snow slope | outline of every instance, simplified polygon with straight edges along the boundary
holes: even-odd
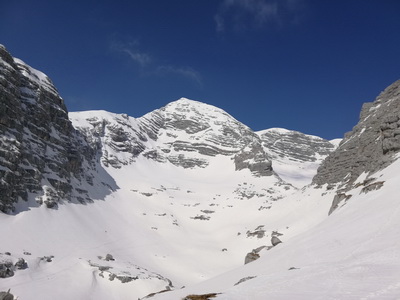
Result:
[[[366,193],[363,184],[365,177],[358,180],[360,186],[350,191],[353,197],[344,206],[326,218],[326,203],[331,194],[324,189],[315,189],[309,188],[303,191],[303,196],[288,197],[279,202],[279,206],[287,206],[285,210],[279,209],[280,221],[287,220],[289,227],[295,226],[292,235],[270,250],[261,252],[261,259],[196,285],[180,290],[159,295],[153,299],[181,299],[185,296],[191,294],[221,293],[214,299],[261,299],[400,299],[400,206],[397,195],[400,178],[400,161],[398,160],[384,170],[374,175],[377,181],[383,182],[384,188]],[[297,227],[299,221],[308,224],[302,228]],[[293,210],[298,214],[297,219]]]
[[[270,224],[265,219],[266,212],[285,194],[293,193],[294,189],[281,184],[274,176],[258,178],[253,176],[249,170],[235,171],[229,158],[212,158],[208,169],[186,169],[169,164],[161,164],[145,158],[138,159],[135,164],[124,166],[119,169],[108,167],[109,175],[115,179],[118,189],[104,199],[94,199],[94,203],[86,205],[68,204],[62,205],[56,210],[48,210],[44,206],[32,208],[15,215],[0,214],[0,234],[6,243],[1,243],[2,260],[11,259],[15,263],[19,257],[27,261],[28,269],[16,270],[14,276],[0,280],[0,290],[10,290],[22,299],[69,299],[73,298],[106,299],[135,299],[156,291],[196,283],[242,265],[247,252],[266,243],[273,229],[285,233],[285,228]],[[265,236],[261,238],[246,235],[255,229],[264,224]],[[116,261],[105,261],[106,254],[111,254]],[[53,256],[52,263],[40,258]],[[133,281],[122,283],[124,277]],[[121,280],[117,278],[110,280],[114,276],[120,276]],[[71,288],[65,289],[66,283]],[[9,251],[11,256],[5,255]]]
[[[215,299],[396,299],[400,292],[400,277],[399,206],[397,196],[400,160],[374,176],[376,182],[384,181],[382,189],[362,193],[365,176],[359,179],[360,186],[350,192],[354,197],[328,217],[328,212],[334,192],[325,188],[316,189],[310,186],[301,190],[287,190],[273,181],[273,177],[256,178],[247,170],[231,173],[229,177],[218,176],[233,166],[228,159],[211,161],[209,168],[197,170],[185,169],[169,164],[161,164],[142,158],[133,165],[118,169],[108,168],[110,175],[116,179],[119,189],[105,199],[85,206],[74,204],[60,205],[58,210],[50,210],[42,206],[14,215],[0,214],[0,232],[4,242],[1,246],[1,260],[24,258],[29,268],[15,271],[15,276],[0,280],[0,290],[10,290],[21,299],[136,299],[164,289],[175,290],[158,295],[153,299],[182,299],[189,294],[222,293]],[[281,233],[282,243],[269,250],[262,250],[260,259],[243,266],[245,254],[258,246],[269,245],[273,230]],[[247,234],[256,231],[261,224],[266,234],[261,239]],[[266,195],[243,198],[242,193],[252,193],[263,191]],[[115,260],[105,261],[106,254],[111,254]],[[270,184],[271,197],[264,189]],[[282,197],[277,202],[273,195]],[[138,277],[129,282],[122,280]],[[211,217],[206,220],[197,217]]]

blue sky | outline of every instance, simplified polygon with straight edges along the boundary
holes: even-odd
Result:
[[[254,130],[280,127],[296,130],[330,139],[342,136],[357,123],[362,103],[372,101],[386,87],[400,77],[400,1],[396,0],[143,0],[120,1],[0,0],[0,42],[16,57],[49,75],[64,99],[69,111],[101,109],[138,117],[183,96],[220,107]]]

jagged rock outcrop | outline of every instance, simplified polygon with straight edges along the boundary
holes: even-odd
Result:
[[[78,113],[71,113],[70,117],[74,125],[78,129],[90,140],[93,146],[99,148],[102,157],[102,161],[106,166],[110,165],[117,168],[133,162],[140,156],[160,162],[168,162],[184,168],[206,167],[212,157],[219,155],[231,157],[236,170],[248,169],[256,176],[267,176],[273,174],[270,160],[262,146],[259,136],[250,129],[219,108],[195,101],[183,98],[169,104],[162,108],[149,113],[137,119],[127,116],[98,111]]]
[[[392,163],[400,149],[400,79],[392,84],[379,95],[374,102],[364,104],[361,111],[359,123],[354,127],[352,131],[347,133],[337,149],[327,157],[318,170],[317,174],[313,179],[313,183],[319,185],[327,184],[330,186],[336,185],[340,189],[342,193],[352,188],[355,181],[363,172],[370,174],[382,169]]]
[[[257,132],[260,137],[264,150],[272,160],[274,171],[284,180],[299,188],[311,183],[313,176],[317,173],[317,169],[322,162],[330,153],[336,149],[338,140],[329,141],[316,136],[304,134],[300,132],[281,128],[273,128]]]
[[[95,168],[94,162],[95,153],[80,134],[74,129],[68,118],[67,110],[55,87],[47,76],[29,66],[22,61],[11,56],[4,47],[0,45],[0,191],[0,210],[4,212],[13,211],[17,202],[21,200],[27,201],[34,198],[39,203],[44,203],[49,207],[56,207],[60,200],[74,200],[82,202],[91,199],[84,185],[93,184],[94,175],[90,172]]]
[[[267,247],[265,246],[261,246],[255,249],[254,249],[246,255],[244,264],[247,264],[256,260],[260,258],[260,256],[259,252],[265,248]]]
[[[302,162],[315,162],[320,160],[330,154],[335,149],[335,145],[331,142],[325,139],[315,136],[309,135],[296,131],[279,128],[272,128],[258,132],[262,140],[263,145],[273,160],[278,160],[283,157],[290,158],[290,160]]]
[[[14,295],[9,292],[11,291],[4,292],[6,291],[2,291],[1,293],[0,291],[0,300],[14,300]]]
[[[274,246],[278,245],[279,243],[283,243],[282,242],[277,236],[272,236],[271,239],[271,244]]]

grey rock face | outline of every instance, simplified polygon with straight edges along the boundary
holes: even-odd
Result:
[[[260,239],[264,237],[265,235],[266,230],[264,229],[264,225],[260,225],[253,231],[247,231],[246,233],[247,237],[256,237]]]
[[[7,261],[0,262],[0,278],[6,278],[14,276],[14,268],[13,264],[11,260],[5,260]]]
[[[249,277],[245,277],[241,279],[236,283],[233,285],[235,286],[247,281],[253,279],[257,277],[258,276],[247,276]]]
[[[395,82],[387,88],[378,96],[374,102],[364,104],[361,111],[359,123],[355,126],[351,132],[347,133],[336,151],[329,155],[320,167],[317,174],[313,179],[313,183],[320,185],[327,183],[329,185],[337,185],[342,192],[352,188],[355,180],[364,172],[371,174],[391,164],[395,158],[395,154],[400,150],[400,80]]]
[[[232,156],[236,170],[248,169],[256,176],[267,176],[272,174],[272,169],[271,164],[266,154],[262,149],[260,140],[256,134],[249,128],[236,120],[224,111],[210,105],[182,98],[180,100],[173,102],[158,111],[164,117],[164,121],[165,130],[176,137],[172,139],[170,143],[172,150],[167,159],[175,164],[180,164],[179,160],[192,159],[196,153],[204,155],[203,164],[197,163],[198,167],[205,167],[208,163],[208,157],[212,157],[218,155]],[[178,153],[182,154],[177,161],[172,160],[177,156],[173,153]]]
[[[236,170],[249,169],[254,175],[259,176],[268,176],[273,174],[272,163],[261,145],[260,141],[259,140],[242,149],[234,156],[234,160],[236,168]]]
[[[252,250],[251,252],[247,253],[246,258],[245,256],[244,263],[245,265],[260,258],[260,254],[258,254],[261,250],[265,248],[265,246],[262,246]]]
[[[264,147],[269,153],[274,160],[283,157],[287,157],[293,160],[301,162],[316,162],[320,157],[324,157],[330,154],[335,148],[333,144],[327,140],[319,137],[304,134],[300,132],[277,128],[273,128],[271,129],[265,130],[258,133],[260,136]]]
[[[276,236],[272,236],[271,240],[271,244],[274,246],[275,246],[280,243],[282,243],[282,241]]]
[[[184,168],[203,168],[208,166],[210,158],[220,155],[232,157],[236,170],[248,169],[256,176],[267,176],[273,174],[270,159],[262,147],[260,137],[250,129],[222,110],[210,105],[182,98],[169,104],[162,108],[149,113],[142,117],[136,119],[125,115],[119,115],[102,112],[87,112],[83,114],[77,113],[70,114],[71,121],[101,153],[103,164],[117,168],[133,163],[139,155],[160,162],[168,162]]]
[[[244,264],[247,264],[251,262],[260,258],[260,255],[259,254],[252,251],[252,252],[247,253],[247,255],[246,255]]]
[[[260,258],[259,252],[265,248],[267,247],[265,246],[261,246],[257,248],[252,250],[251,252],[247,253],[246,257],[245,258],[245,264],[249,263]],[[269,250],[268,247],[267,250]]]
[[[339,205],[342,201],[346,201],[350,199],[352,196],[353,195],[348,195],[344,193],[337,193],[334,197],[332,204],[328,213],[329,216],[333,211],[337,209]]]
[[[114,261],[115,260],[113,256],[111,254],[107,254],[105,258],[106,261]]]
[[[333,143],[320,137],[304,134],[300,132],[279,128],[273,128],[257,132],[261,139],[263,148],[266,154],[272,159],[274,171],[285,181],[299,188],[304,186],[310,184],[313,177],[317,172],[319,166],[328,154],[336,149],[337,141]],[[288,166],[290,166],[290,170],[288,173]]]
[[[0,300],[14,300],[14,298],[13,293],[12,295],[9,291],[7,292],[2,291],[1,293],[0,291]]]
[[[28,267],[27,263],[23,258],[19,258],[15,264],[15,267],[18,269],[26,269]]]
[[[78,193],[73,186],[72,180],[83,184],[92,182],[94,176],[90,172],[94,170],[93,161],[95,157],[95,153],[80,134],[74,129],[68,118],[68,114],[63,100],[48,77],[44,74],[30,67],[20,60],[12,57],[3,46],[0,46],[0,179],[0,210],[4,212],[14,211],[15,203],[21,200],[27,201],[36,197],[38,203],[44,203],[50,208],[55,208],[58,202],[62,200],[83,202],[90,197],[83,188]]]

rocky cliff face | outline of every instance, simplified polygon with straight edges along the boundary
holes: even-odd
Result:
[[[49,207],[55,207],[60,200],[76,201],[83,202],[90,198],[87,191],[83,186],[87,184],[93,184],[93,175],[89,170],[95,170],[93,160],[96,154],[88,145],[83,138],[73,127],[68,118],[67,110],[55,87],[46,75],[30,67],[20,60],[12,57],[3,46],[0,46],[0,187],[0,210],[5,212],[14,210],[16,203],[21,200],[26,201],[35,199],[37,203],[44,203]]]
[[[105,112],[98,112],[71,113],[70,117],[74,124],[88,139],[92,139],[92,146],[101,147],[102,159],[103,163],[117,168],[133,162],[140,156],[160,162],[168,162],[184,168],[203,168],[208,165],[210,159],[219,155],[231,157],[236,170],[248,169],[256,176],[267,176],[273,174],[270,160],[262,146],[259,136],[247,127],[222,110],[210,105],[182,98],[162,108],[149,113],[142,117],[137,119],[122,115],[118,115]]]
[[[382,169],[392,163],[396,157],[400,149],[400,80],[395,82],[387,88],[378,96],[374,102],[364,104],[361,111],[359,123],[355,126],[351,132],[348,132],[336,151],[327,157],[318,170],[317,175],[313,178],[313,183],[320,185],[327,184],[331,186],[336,185],[343,191],[351,189],[356,179],[364,172],[370,174]]]
[[[263,147],[268,156],[272,159],[274,171],[284,180],[298,187],[302,187],[311,183],[312,178],[316,173],[318,167],[329,154],[336,149],[337,141],[329,141],[319,137],[306,134],[296,131],[279,128],[270,128],[256,133],[261,137]]]
[[[329,141],[319,137],[305,134],[300,132],[278,128],[272,128],[259,132],[263,145],[266,150],[274,160],[278,160],[281,158],[287,158],[293,161],[304,162],[317,162],[324,158],[335,149],[335,145]]]

